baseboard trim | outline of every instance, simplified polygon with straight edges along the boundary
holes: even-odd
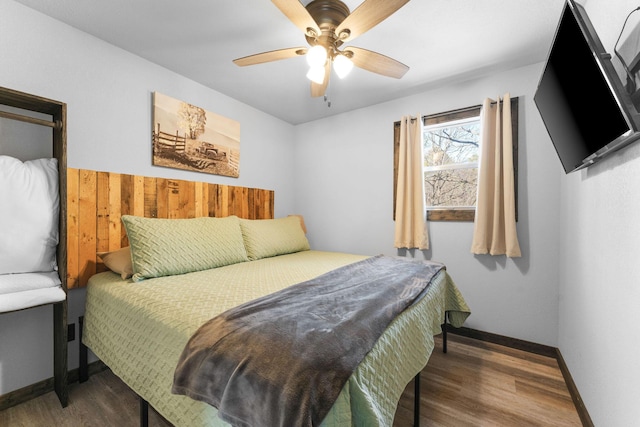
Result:
[[[581,420],[583,427],[594,427],[594,425],[583,402],[573,379],[559,349],[557,349],[556,359],[564,378],[579,416]]]
[[[450,333],[500,345],[511,348],[520,350],[539,355],[555,358],[558,350],[554,347],[544,345],[527,341],[487,332],[477,330],[465,327],[455,328],[448,324],[446,329]]]
[[[52,377],[0,396],[0,411],[7,409],[14,406],[25,402],[40,396],[49,392],[54,391],[54,378]],[[89,364],[89,370],[90,374],[99,373],[109,368],[101,361],[99,360]],[[68,382],[69,384],[77,382],[79,377],[78,368],[68,371]]]
[[[576,385],[564,360],[558,348],[509,337],[464,327],[458,328],[453,327],[447,323],[447,332],[458,335],[508,347],[556,359],[557,362],[582,423],[583,427],[595,427],[582,400]]]

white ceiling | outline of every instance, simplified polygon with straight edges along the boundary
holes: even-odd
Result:
[[[408,65],[410,69],[401,80],[385,77],[356,68],[343,81],[333,74],[327,91],[331,106],[321,98],[311,98],[305,58],[299,57],[241,68],[232,63],[232,59],[266,51],[307,45],[304,36],[270,0],[17,0],[16,1],[178,73],[215,90],[293,124],[301,123],[394,99],[450,81],[545,61],[565,0],[413,0],[368,32],[345,44],[376,51]],[[344,0],[352,12],[362,0]]]

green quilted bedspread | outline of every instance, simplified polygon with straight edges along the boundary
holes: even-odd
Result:
[[[175,426],[227,426],[217,415],[217,410],[210,405],[170,393],[176,363],[188,339],[203,323],[231,307],[314,277],[336,268],[361,260],[364,256],[332,252],[304,251],[297,253],[252,261],[194,273],[145,280],[137,283],[122,280],[117,274],[106,272],[97,274],[90,279],[87,294],[83,341],[111,370]],[[391,426],[398,400],[409,381],[425,366],[434,346],[433,336],[439,333],[445,310],[449,312],[449,320],[455,326],[461,326],[470,312],[462,296],[447,273],[443,271],[435,278],[426,295],[393,321],[350,378],[321,426]]]

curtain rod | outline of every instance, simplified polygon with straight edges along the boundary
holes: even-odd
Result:
[[[478,105],[462,108],[449,111],[435,114],[428,115],[424,115],[420,118],[423,120],[427,117],[431,118],[435,118],[454,113],[457,113],[469,111],[481,108],[483,106],[479,103]],[[490,105],[496,105],[499,101],[492,101]],[[411,120],[413,122],[418,118],[412,117]],[[511,97],[510,100],[518,99],[516,97]],[[504,102],[501,99],[500,102]]]
[[[0,110],[0,117],[21,121],[53,128],[57,128],[57,122],[49,121],[28,116],[9,112]]]

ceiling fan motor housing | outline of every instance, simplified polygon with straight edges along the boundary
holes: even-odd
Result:
[[[350,10],[342,1],[336,0],[314,0],[305,7],[317,24],[323,34],[315,36],[307,34],[306,37],[310,45],[320,44],[328,48],[332,47],[338,47],[343,43],[340,39],[339,35],[335,34],[335,30],[344,20],[350,14]]]

